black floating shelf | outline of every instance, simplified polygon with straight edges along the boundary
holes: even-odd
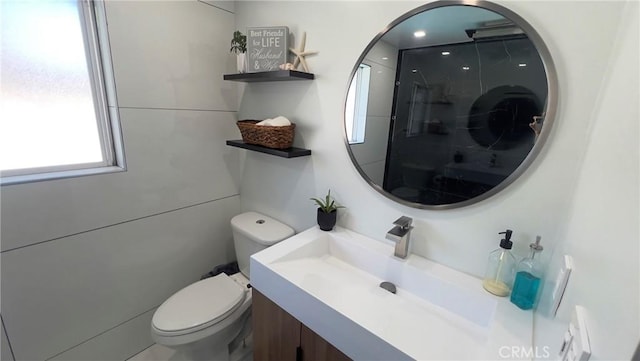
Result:
[[[293,147],[284,149],[274,149],[252,144],[247,144],[240,140],[227,140],[226,144],[230,146],[236,147],[268,154],[281,157],[288,158],[293,158],[298,157],[307,156],[311,155],[311,150],[300,148]]]
[[[314,74],[292,70],[280,70],[276,71],[272,71],[249,73],[227,74],[224,75],[224,80],[243,82],[264,82],[283,81],[306,80],[310,80],[314,79]]]

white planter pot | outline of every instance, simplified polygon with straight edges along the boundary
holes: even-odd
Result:
[[[246,53],[241,53],[237,54],[237,69],[238,73],[245,73],[247,72],[247,68]]]

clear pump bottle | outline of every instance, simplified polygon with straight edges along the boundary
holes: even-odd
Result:
[[[489,292],[497,296],[504,297],[508,296],[511,291],[514,277],[514,272],[516,261],[510,250],[513,244],[511,240],[512,230],[507,230],[498,234],[504,234],[505,236],[500,242],[500,247],[489,255],[487,270],[483,282],[483,287]]]
[[[537,236],[535,243],[530,243],[530,255],[519,262],[516,268],[516,276],[510,301],[523,310],[527,310],[535,308],[537,304],[539,289],[543,272],[539,254],[544,249],[540,244],[541,236]]]

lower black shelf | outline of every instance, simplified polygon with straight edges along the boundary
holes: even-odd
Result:
[[[311,150],[300,148],[293,147],[284,149],[274,149],[252,144],[247,144],[240,140],[227,140],[226,144],[230,146],[236,147],[268,154],[281,157],[288,158],[293,158],[298,157],[307,156],[311,155]]]
[[[312,80],[315,78],[314,74],[293,70],[275,70],[277,71],[272,71],[249,73],[227,74],[223,75],[224,80],[243,82],[267,82],[280,81],[303,80]]]

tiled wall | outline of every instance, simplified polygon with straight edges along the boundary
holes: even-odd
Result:
[[[202,2],[194,1],[107,2],[107,17],[128,171],[121,173],[2,187],[2,256],[2,314],[8,343],[2,333],[2,360],[10,360],[9,343],[17,360],[61,359],[70,360],[112,360],[128,358],[151,344],[150,320],[155,308],[174,292],[194,281],[215,266],[235,259],[229,221],[239,210],[240,153],[225,146],[225,140],[236,138],[237,85],[222,81],[222,74],[234,71],[235,59],[228,51],[228,43],[235,26],[233,2]]]

